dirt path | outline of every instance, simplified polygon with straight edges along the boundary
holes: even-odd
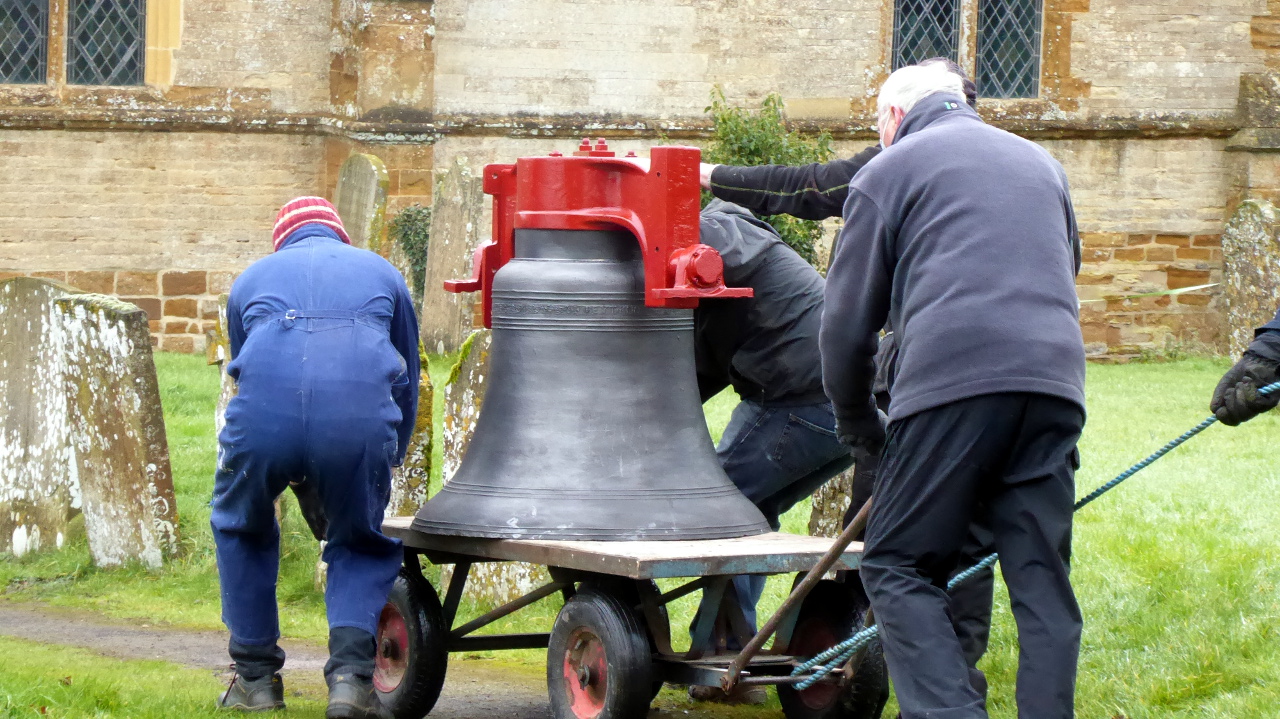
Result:
[[[86,612],[60,610],[37,605],[0,603],[0,635],[44,643],[78,647],[116,658],[158,660],[225,673],[228,665],[225,634],[164,628],[111,620]],[[543,671],[540,667],[486,660],[451,660],[444,690],[430,719],[550,719]],[[322,700],[325,694],[321,672],[328,653],[318,644],[286,640],[281,642],[288,656],[284,671],[290,693]],[[778,709],[707,707],[692,704],[670,690],[657,700],[649,718],[708,719],[730,717],[745,719],[781,716]]]

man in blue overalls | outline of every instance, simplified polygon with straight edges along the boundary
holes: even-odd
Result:
[[[284,708],[276,592],[280,537],[272,502],[291,482],[313,483],[329,525],[323,558],[329,565],[326,593],[330,657],[324,672],[330,688],[327,719],[388,717],[372,687],[377,619],[403,559],[400,545],[379,531],[390,489],[391,467],[402,463],[416,416],[419,368],[417,323],[410,295],[401,274],[377,254],[352,247],[334,207],[320,197],[295,198],[281,209],[273,235],[275,252],[251,265],[234,283],[227,307],[232,360],[227,369],[240,391],[229,404],[219,446],[211,522],[216,546],[224,621],[231,634],[229,649],[237,675],[219,703],[223,708],[256,711]]]

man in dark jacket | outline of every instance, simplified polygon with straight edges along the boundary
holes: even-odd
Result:
[[[894,327],[899,349],[887,438],[867,534],[861,574],[880,625],[886,658],[904,717],[950,719],[987,717],[982,696],[972,687],[964,654],[949,616],[945,585],[955,569],[968,528],[982,513],[992,529],[1019,629],[1021,652],[1017,697],[1020,715],[1042,719],[1072,716],[1081,619],[1068,578],[1076,444],[1084,422],[1084,348],[1079,328],[1074,280],[1081,256],[1065,174],[1057,162],[1035,144],[986,125],[965,102],[959,79],[941,68],[914,66],[895,71],[879,93],[880,133],[885,150],[859,173],[849,189],[843,227],[828,274],[821,342],[825,389],[836,407],[839,435],[854,446],[874,447],[886,441],[885,428],[871,398],[878,332],[887,320]]]
[[[723,260],[726,285],[753,288],[752,299],[701,300],[695,314],[695,356],[700,393],[704,402],[731,385],[740,398],[716,451],[725,471],[738,488],[758,506],[776,531],[780,515],[852,464],[851,451],[836,438],[834,411],[823,391],[817,348],[824,284],[821,274],[781,240],[774,229],[738,206],[716,200],[702,210],[700,228],[700,241],[718,250]],[[748,623],[755,628],[755,608],[765,585],[765,576],[751,575],[734,578],[737,603]],[[721,698],[718,688],[691,688],[691,697],[704,699]],[[757,689],[749,699],[763,700],[763,692]],[[702,605],[699,612],[717,609]]]
[[[351,247],[335,209],[323,198],[303,197],[284,205],[276,221],[273,253],[250,266],[235,282],[228,301],[228,328],[232,360],[226,369],[240,390],[228,405],[219,447],[211,517],[220,579],[223,619],[231,634],[229,649],[237,674],[218,704],[227,709],[262,711],[284,707],[276,596],[280,538],[272,501],[292,482],[313,483],[328,524],[323,558],[329,566],[325,598],[330,629],[330,658],[324,670],[330,689],[326,718],[376,719],[387,715],[372,687],[376,624],[402,560],[400,544],[380,533],[389,493],[391,466],[403,462],[416,414],[419,370],[417,326],[411,298],[401,274],[375,253]]]
[[[784,214],[811,220],[822,220],[841,216],[850,184],[859,171],[883,149],[877,143],[851,157],[799,166],[735,166],[703,164],[701,168],[701,185],[717,198],[740,205],[760,216]],[[971,680],[976,690],[985,697],[987,687],[985,675],[976,667],[988,648],[994,587],[994,573],[987,568],[951,593],[951,614],[966,657],[970,665]],[[851,491],[851,502],[845,517],[846,525],[871,495],[880,459],[879,454],[860,449],[854,452],[855,468]],[[873,392],[880,409],[888,412],[897,350],[891,330],[882,337],[876,363],[877,371]],[[957,572],[966,570],[994,551],[990,530],[979,522],[972,527],[963,547]],[[956,63],[946,58],[937,57],[922,61],[921,65],[940,64],[961,78],[966,104],[975,108],[977,99],[976,86]]]
[[[1280,404],[1280,392],[1263,396],[1258,393],[1259,389],[1280,380],[1280,312],[1275,318],[1255,331],[1255,339],[1248,347],[1238,362],[1222,377],[1213,394],[1210,407],[1211,411],[1220,422],[1229,426],[1237,426]]]
[[[851,178],[882,150],[879,144],[868,147],[851,157],[798,166],[769,165],[753,166],[734,166],[703,163],[700,167],[701,186],[719,199],[742,206],[760,216],[785,214],[808,220],[821,220],[841,216]],[[956,63],[946,58],[938,57],[922,61],[921,65],[939,64],[961,78],[967,104],[976,107],[976,86]]]

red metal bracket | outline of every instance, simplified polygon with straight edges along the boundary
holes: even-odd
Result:
[[[493,236],[473,253],[473,278],[446,282],[445,289],[452,292],[483,292],[484,324],[490,328],[492,276],[514,256],[514,229],[589,230],[626,230],[637,239],[643,254],[646,306],[691,309],[702,298],[752,297],[751,288],[726,288],[723,278],[723,262],[716,250],[699,242],[699,148],[670,146],[653,147],[648,168],[630,157],[618,159],[603,140],[583,141],[577,152],[568,157],[556,152],[549,156],[519,158],[515,164],[493,164],[485,167],[484,192],[493,196]]]

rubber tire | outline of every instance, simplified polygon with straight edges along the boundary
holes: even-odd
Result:
[[[602,588],[588,585],[578,591],[561,609],[552,628],[547,657],[547,682],[552,714],[555,719],[582,719],[573,710],[564,672],[564,663],[571,635],[579,628],[589,629],[603,645],[606,663],[606,687],[603,706],[593,719],[645,719],[653,696],[654,670],[648,634],[640,618],[626,600]]]
[[[613,577],[601,577],[583,582],[582,589],[596,589],[624,599],[635,611],[646,631],[652,653],[657,655],[657,646],[652,634],[652,629],[644,619],[643,610],[639,608],[641,600],[636,580]],[[655,700],[664,686],[664,682],[659,678],[655,677],[652,682],[650,701]],[[670,635],[670,623],[667,605],[660,605],[659,610],[661,621],[666,624],[668,637]],[[640,580],[647,582],[658,595],[663,594],[654,580]]]
[[[407,666],[404,676],[399,685],[390,691],[376,690],[383,704],[396,719],[421,719],[429,714],[439,697],[445,680],[448,657],[447,644],[449,633],[444,621],[442,608],[435,590],[427,580],[402,569],[394,583],[388,597],[388,606],[396,608],[404,618],[408,635]],[[379,626],[378,647],[382,647],[383,635]]]
[[[777,692],[786,719],[879,719],[889,698],[889,678],[880,641],[876,637],[867,647],[851,681],[825,705],[814,706],[814,695],[799,691],[790,685],[777,685]],[[803,641],[803,635],[810,631],[823,631],[840,640],[850,637],[859,629],[869,604],[856,573],[850,573],[848,584],[827,580],[820,581],[805,599],[801,607],[792,641]],[[806,648],[806,657],[834,645],[833,641],[823,642],[823,646]]]

